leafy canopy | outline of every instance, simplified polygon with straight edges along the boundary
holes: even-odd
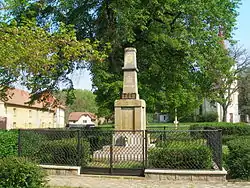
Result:
[[[73,84],[68,75],[75,70],[86,66],[86,62],[93,60],[100,62],[106,57],[105,50],[99,51],[100,46],[98,41],[92,41],[89,39],[77,40],[75,31],[71,26],[67,26],[64,24],[60,24],[60,27],[52,32],[49,32],[49,27],[38,27],[35,22],[27,20],[19,23],[12,21],[9,23],[4,22],[0,23],[0,75],[1,87],[0,89],[1,99],[7,99],[6,91],[17,82],[24,86],[31,91],[32,96],[31,101],[38,99],[42,100],[53,92],[59,89],[59,86],[65,89],[69,89],[73,88]]]
[[[33,1],[23,0],[18,3],[16,1],[6,0],[11,8],[10,14],[20,23],[23,16],[30,18],[35,18],[36,22],[42,26],[51,21],[55,27],[62,21],[65,25],[74,25],[77,39],[82,39],[91,38],[91,40],[97,40],[103,43],[110,42],[112,51],[108,53],[108,58],[103,63],[99,64],[94,61],[88,66],[92,74],[92,79],[97,101],[99,106],[99,112],[105,114],[111,114],[113,110],[113,104],[114,100],[119,98],[122,88],[122,81],[123,51],[125,47],[137,47],[138,65],[140,72],[138,76],[140,97],[146,100],[148,112],[163,111],[171,112],[177,107],[179,112],[190,113],[211,90],[215,84],[212,78],[218,76],[217,72],[226,73],[231,65],[231,60],[226,61],[222,60],[227,58],[227,54],[221,44],[221,37],[218,36],[219,28],[223,28],[223,34],[224,38],[231,42],[232,36],[232,32],[236,24],[237,10],[241,0],[212,0],[208,1],[198,0],[189,1],[181,0],[127,0],[123,1],[105,0],[101,1],[97,0],[71,0],[67,1],[63,0],[55,0]]]

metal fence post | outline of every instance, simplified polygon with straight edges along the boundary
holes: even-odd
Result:
[[[110,174],[113,174],[113,138],[111,133],[111,138],[110,151]]]
[[[144,136],[145,142],[145,160],[144,158],[145,161],[144,168],[148,168],[148,155],[147,157],[148,153],[148,130],[145,130],[145,138]]]
[[[81,130],[77,130],[77,152],[78,156],[77,163],[78,166],[81,166],[81,157],[82,159],[81,153],[82,155],[81,148]]]
[[[22,130],[18,129],[18,156],[21,157],[21,131]]]
[[[223,153],[222,155],[222,129],[219,129],[218,132],[218,139],[217,137],[218,141],[218,166],[221,171],[222,169],[222,159],[223,161],[222,157]]]
[[[164,126],[164,136],[163,141],[166,141],[166,126]]]
[[[142,141],[142,155],[143,163],[142,166],[143,164],[143,169],[145,169],[145,131],[141,131]]]

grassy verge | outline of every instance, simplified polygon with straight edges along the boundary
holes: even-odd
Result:
[[[113,162],[113,168],[141,168],[143,166],[142,162],[130,161],[121,161],[119,162]],[[109,161],[107,160],[105,161],[95,161],[88,163],[88,167],[99,168],[109,168],[110,166]]]

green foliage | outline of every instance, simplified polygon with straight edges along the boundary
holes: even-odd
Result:
[[[232,44],[229,48],[228,52],[228,56],[232,57],[230,58],[232,59],[222,57],[220,66],[226,66],[222,72],[217,71],[213,72],[216,74],[211,74],[210,79],[216,87],[212,88],[208,94],[209,99],[210,99],[215,102],[217,102],[221,105],[223,112],[223,119],[222,121],[226,122],[226,116],[228,107],[232,104],[232,98],[236,97],[234,96],[233,96],[239,89],[240,88],[238,83],[240,83],[239,81],[242,76],[249,65],[250,61],[250,57],[246,49],[241,48],[236,44]],[[241,95],[239,98],[240,104],[242,104]],[[244,113],[244,110],[241,112]],[[230,68],[230,64],[232,68]]]
[[[108,58],[102,63],[98,63],[94,60],[88,67],[91,71],[94,91],[96,95],[96,99],[99,107],[98,111],[100,116],[111,117],[113,110],[113,102],[120,97],[122,86],[123,49],[130,46],[137,48],[139,74],[138,75],[140,97],[146,100],[148,112],[154,112],[163,110],[173,114],[173,109],[177,108],[179,116],[184,116],[198,106],[205,94],[210,93],[214,85],[222,82],[217,82],[217,78],[221,79],[225,75],[229,72],[232,62],[228,55],[221,44],[222,39],[218,37],[219,27],[223,27],[223,32],[224,38],[231,42],[233,29],[236,23],[237,10],[240,0],[182,1],[171,0],[165,1],[156,0],[152,1],[127,0],[122,2],[113,0],[66,1],[60,0],[53,3],[47,0],[43,1],[31,1],[25,0],[21,3],[8,0],[7,3],[11,9],[5,12],[20,23],[24,18],[36,21],[39,26],[53,22],[52,29],[56,26],[60,28],[60,21],[68,25],[72,24],[76,30],[76,35],[77,39],[83,39],[90,38],[94,41],[97,40],[101,41],[101,50],[102,44],[107,42],[111,44],[111,52],[108,53]]]
[[[0,187],[7,188],[41,188],[45,187],[46,180],[44,171],[36,164],[30,162],[23,158],[9,157],[5,158],[0,159],[0,176],[1,180],[0,183]]]
[[[10,156],[17,156],[18,146],[18,132],[15,130],[8,131],[6,130],[0,130],[0,158]]]
[[[90,158],[90,143],[82,139],[78,149],[78,140],[73,138],[72,139],[68,139],[56,140],[44,142],[43,143],[36,156],[37,160],[42,164],[63,165],[79,165],[83,167],[89,162]]]
[[[210,112],[205,115],[202,115],[197,117],[197,122],[217,122],[218,120],[218,114],[215,112]]]
[[[227,162],[229,154],[229,150],[227,145],[223,145],[222,148],[222,166],[227,170],[229,170],[229,167],[227,166]]]
[[[177,169],[211,169],[212,167],[212,153],[210,149],[206,146],[201,144],[190,141],[189,142],[185,141],[172,141],[174,142],[165,143],[162,147],[158,147],[154,148],[149,151],[149,163],[152,167],[156,168]]]
[[[115,132],[113,132],[111,127],[101,128],[97,127],[95,128],[91,128],[91,130],[86,130],[81,132],[82,136],[82,138],[86,139],[90,144],[91,152],[92,153],[97,150],[99,150],[103,148],[103,146],[112,144],[113,134]]]
[[[179,121],[182,122],[195,122],[195,120],[194,115],[195,117],[194,113],[190,113],[192,114],[188,114],[184,116],[178,118]],[[174,117],[171,118],[174,119]]]
[[[215,81],[213,78],[227,73],[232,64],[231,60],[220,44],[220,39],[218,35],[219,26],[224,26],[225,37],[230,40],[232,30],[236,20],[238,0],[233,2],[226,0],[220,1],[216,0],[204,2],[198,1],[193,2],[183,1],[137,1],[131,0],[124,3],[118,3],[114,1],[104,1],[111,6],[109,9],[102,8],[107,4],[100,4],[99,15],[96,19],[102,23],[106,23],[106,26],[102,25],[97,25],[97,37],[107,41],[111,42],[112,51],[104,64],[92,64],[91,69],[95,90],[100,108],[112,111],[114,99],[118,99],[122,88],[120,82],[122,79],[122,73],[121,69],[123,62],[123,50],[125,47],[132,46],[137,48],[139,74],[138,75],[140,97],[146,100],[148,112],[154,112],[163,110],[173,114],[173,108],[177,108],[179,116],[184,116],[199,105],[203,96],[212,88]],[[107,14],[111,16],[107,18],[103,17]]]
[[[246,138],[235,139],[231,141],[227,142],[227,143],[229,150],[229,155],[226,162],[229,168],[229,174],[231,178],[240,179],[244,179],[249,180],[250,178],[250,147],[249,149],[250,141],[250,137]]]
[[[147,119],[147,124],[155,122],[154,121],[154,113],[147,113],[146,117]]]
[[[95,114],[98,112],[98,108],[95,99],[96,97],[91,91],[87,90],[76,89],[72,91],[72,95],[74,96],[74,99],[72,103],[68,105],[67,106],[65,114],[66,122],[67,122],[68,117],[71,112],[90,112]],[[61,103],[65,104],[66,102],[67,92],[65,91],[57,91],[59,92],[55,93],[56,98],[58,98]]]
[[[21,130],[20,133],[21,151],[21,155],[22,157],[26,157],[33,160],[36,160],[36,156],[38,153],[40,149],[43,145],[44,142],[46,142],[47,138],[46,136],[38,133],[38,132],[26,130]]]
[[[72,26],[67,26],[62,23],[58,25],[58,29],[53,28],[53,32],[49,30],[48,26],[39,27],[34,20],[25,19],[18,23],[14,20],[10,22],[0,22],[0,78],[2,87],[0,88],[1,98],[6,100],[6,90],[18,81],[22,85],[31,91],[31,103],[35,100],[41,100],[41,101],[53,92],[59,90],[59,86],[65,89],[72,89],[73,87],[72,81],[67,76],[76,69],[83,67],[86,67],[86,61],[94,60],[101,62],[105,57],[105,50],[103,47],[103,51],[99,52],[100,46],[98,41],[93,41],[86,39],[80,41],[76,39],[75,31]],[[70,97],[68,97],[66,102],[69,102]]]
[[[218,122],[216,123],[201,123],[193,124],[190,126],[190,130],[203,130],[204,128],[209,129],[221,129],[223,137],[227,135],[233,135],[237,136],[250,135],[250,126],[244,123],[232,123]]]

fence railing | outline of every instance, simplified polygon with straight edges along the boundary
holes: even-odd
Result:
[[[177,169],[222,169],[222,154],[221,131],[219,130],[167,130],[164,131],[160,130],[147,130],[146,133],[148,144],[146,144],[147,150],[146,164],[147,168],[154,168]]]
[[[18,152],[19,156],[27,157],[41,164],[60,165],[73,165],[81,166],[83,171],[87,171],[91,169],[98,169],[111,174],[118,169],[135,171],[136,170],[143,170],[146,168],[184,169],[222,169],[222,154],[221,131],[217,130],[203,130],[199,131],[181,130],[157,130],[135,131],[102,130],[96,129],[66,129],[62,130],[46,129],[37,129],[35,130],[19,130],[18,145]]]

